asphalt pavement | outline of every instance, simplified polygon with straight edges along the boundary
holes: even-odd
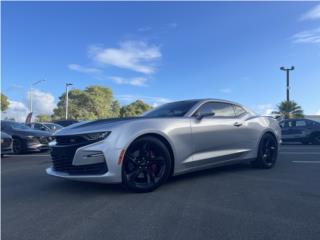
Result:
[[[137,239],[202,239],[230,239],[257,240],[261,239],[320,240],[320,146],[286,145],[281,147],[281,151],[276,167],[270,170],[255,170],[244,164],[218,168],[175,177],[152,193],[136,194],[127,192],[118,185],[111,185],[68,181],[46,175],[45,170],[50,164],[50,157],[44,153],[8,156],[1,159],[1,188],[2,192],[1,233],[3,240],[76,240]]]

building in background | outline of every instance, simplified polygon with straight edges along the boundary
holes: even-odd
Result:
[[[305,115],[304,117],[307,119],[313,120],[319,122],[320,122],[320,115]]]

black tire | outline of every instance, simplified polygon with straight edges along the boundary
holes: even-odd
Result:
[[[312,135],[311,140],[312,144],[319,145],[320,145],[320,132],[318,132],[313,134]]]
[[[257,158],[253,161],[251,163],[252,166],[256,168],[266,169],[270,169],[271,168],[275,165],[277,159],[278,153],[278,144],[276,139],[272,134],[268,133],[267,133],[263,135],[259,144],[258,154]]]
[[[134,141],[127,150],[124,159],[122,169],[122,182],[126,189],[135,192],[150,192],[158,188],[161,184],[165,183],[170,175],[172,166],[172,162],[169,151],[166,146],[162,141],[155,137],[149,136],[145,136],[147,137],[142,137]]]
[[[15,154],[19,154],[24,153],[25,150],[24,149],[23,143],[21,139],[17,138],[14,138],[13,141],[13,153]]]

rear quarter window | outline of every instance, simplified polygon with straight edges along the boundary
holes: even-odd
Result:
[[[242,107],[235,105],[234,106],[234,110],[235,114],[237,117],[241,115],[246,113],[246,109],[245,111]]]

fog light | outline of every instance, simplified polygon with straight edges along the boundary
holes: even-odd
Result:
[[[105,162],[105,158],[103,152],[99,151],[80,151],[76,153],[76,154],[73,161],[73,165],[87,165],[92,164],[101,163]]]

